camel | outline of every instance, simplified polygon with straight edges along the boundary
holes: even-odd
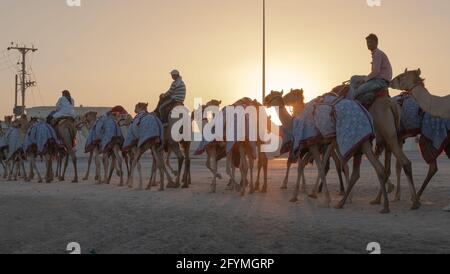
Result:
[[[292,89],[288,94],[284,95],[283,100],[286,106],[289,106],[293,108],[292,117],[299,117],[304,109],[304,89]],[[340,188],[339,195],[344,195],[345,189],[343,180],[342,175],[343,170],[347,175],[346,179],[348,183],[348,167],[342,165],[342,162],[334,149],[332,152],[331,157],[332,156],[335,163],[336,169],[338,176]],[[287,168],[285,177],[282,184],[281,189],[287,189],[290,168],[294,159],[290,158],[294,155],[291,155],[292,151],[290,151],[289,158],[287,162]],[[330,167],[330,163],[328,159],[325,166],[326,173],[328,173]],[[304,191],[305,187],[304,183],[305,181],[304,174],[300,174],[303,184],[302,188]],[[289,150],[291,150],[293,144],[293,140],[291,140]],[[289,132],[285,130],[286,133],[293,138],[293,136],[289,134]],[[319,176],[317,180],[320,180]],[[315,194],[311,195],[315,197]]]
[[[415,210],[419,209],[421,205],[418,199],[412,173],[412,164],[403,151],[400,145],[397,134],[400,126],[400,119],[399,108],[396,102],[389,96],[383,92],[375,97],[374,101],[368,110],[372,117],[374,124],[377,143],[385,146],[385,151],[386,155],[385,160],[385,178],[389,178],[391,174],[391,154],[395,155],[405,173],[409,183],[412,195],[412,201],[411,210]],[[341,96],[345,96],[345,93],[348,92],[348,85],[341,85],[332,90],[334,91],[338,90],[337,94]],[[381,189],[375,199],[370,203],[373,205],[381,204]]]
[[[26,178],[26,174],[24,162],[24,155],[22,147],[23,141],[28,125],[28,123],[26,115],[22,115],[20,118],[15,120],[11,122],[11,126],[5,136],[8,147],[7,165],[8,172],[7,181],[15,180],[16,182],[20,172]]]
[[[202,154],[206,149],[207,155],[207,166],[212,172],[213,176],[210,192],[215,194],[217,186],[217,180],[220,176],[217,171],[218,161],[225,156],[226,158],[226,172],[230,179],[229,185],[229,189],[235,189],[239,191],[241,196],[245,195],[247,184],[250,188],[250,194],[256,190],[253,184],[253,177],[254,157],[252,152],[251,143],[244,141],[238,141],[233,144],[230,141],[230,146],[233,145],[232,147],[228,147],[227,141],[215,141],[211,142],[203,141],[196,153],[197,155]],[[253,104],[252,100],[248,98],[243,98],[232,105],[235,106],[249,106]],[[239,167],[241,174],[241,181],[239,185],[236,184],[235,173],[235,169],[237,166],[237,162],[239,162]],[[223,109],[218,115],[224,115]],[[203,126],[208,122],[204,119]],[[248,174],[250,174],[250,181],[248,181]]]
[[[420,106],[413,92],[410,90],[399,95],[397,101],[402,109],[404,115],[402,115],[402,131],[399,137],[402,145],[407,138],[420,136],[419,140],[423,158],[429,166],[427,175],[420,189],[417,194],[419,200],[420,199],[431,180],[438,171],[437,159],[444,150],[450,159],[450,121],[446,119],[435,117],[423,111]],[[398,161],[396,165],[397,184],[395,201],[399,201],[401,194],[401,172]],[[406,73],[413,78],[417,78],[412,82],[421,83],[424,80],[420,78],[420,70],[413,72],[408,72],[406,69]],[[394,79],[392,85],[396,88],[400,88],[400,80],[405,76],[401,76]],[[437,135],[440,136],[438,145],[439,149],[434,147],[432,138]]]
[[[96,144],[89,148],[86,152],[89,152],[88,165],[86,173],[83,178],[83,182],[89,179],[89,177],[92,161],[94,159],[96,171],[95,169],[95,180],[100,183],[101,179],[100,168],[100,163],[99,154],[100,154],[98,145]],[[97,120],[97,112],[90,111],[92,112],[85,113],[81,118],[81,122],[77,124],[77,128],[85,138],[87,140],[89,134],[94,125]]]
[[[384,174],[384,168],[372,152],[372,148],[369,139],[359,146],[359,147],[353,156],[354,157],[353,168],[353,172],[345,194],[343,198],[334,208],[341,209],[343,207],[350,194],[352,189],[360,175],[360,167],[363,153],[366,155],[376,171],[384,199],[383,209],[379,213],[389,213],[389,203],[385,186],[386,178]],[[308,149],[316,163],[323,186],[325,196],[325,200],[323,206],[328,207],[330,206],[330,196],[327,187],[326,176],[323,162],[322,162],[320,150],[320,145],[329,145],[325,154],[324,159],[330,158],[331,150],[336,145],[328,143],[312,144]],[[265,105],[279,107],[279,117],[285,129],[292,133],[293,129],[293,119],[286,110],[283,98],[283,92],[272,91],[265,99]],[[303,173],[303,169],[306,164],[307,157],[299,158],[299,174]],[[296,201],[299,187],[299,179],[298,179],[293,199],[290,201]]]
[[[78,178],[77,159],[75,150],[76,138],[77,130],[75,124],[75,120],[72,118],[66,118],[58,121],[55,127],[57,135],[59,139],[65,147],[66,153],[64,157],[64,166],[59,178],[60,181],[64,181],[69,159],[70,156],[74,169],[74,177],[71,183],[78,183]]]
[[[443,97],[435,96],[430,93],[426,88],[424,84],[424,79],[421,78],[421,69],[409,71],[407,69],[401,74],[394,78],[391,83],[391,88],[399,90],[407,91],[411,92],[414,97],[420,106],[422,110],[428,113],[433,116],[442,118],[443,119],[450,120],[450,95]]]
[[[327,188],[326,181],[325,167],[323,164],[321,157],[321,147],[328,144],[316,142],[317,143],[311,145],[307,148],[307,152],[304,157],[299,157],[298,162],[298,174],[297,181],[293,197],[290,201],[293,202],[298,202],[298,195],[300,191],[305,191],[306,187],[304,177],[304,169],[307,164],[312,158],[316,163],[318,169],[319,175],[318,181],[321,180],[324,186],[325,196],[324,207],[329,207],[331,199]],[[285,100],[288,100],[290,105],[297,109],[301,113],[304,107],[303,96],[303,90],[292,90],[288,97],[283,98],[284,92],[271,91],[271,92],[264,100],[266,106],[271,107],[279,107],[279,117],[285,130],[292,133],[293,129],[293,117],[288,112],[285,107]],[[316,188],[314,188],[313,193],[312,192],[309,197],[316,198]]]
[[[34,171],[36,171],[38,178],[38,183],[42,183],[43,181],[38,168],[36,164],[36,160],[39,155],[45,159],[46,168],[46,172],[45,179],[46,183],[51,183],[54,178],[52,167],[52,158],[56,153],[58,149],[57,138],[53,128],[49,125],[44,122],[41,122],[37,120],[32,120],[27,131],[24,142],[24,151],[29,161],[30,168],[29,175],[26,179],[26,181],[31,181],[34,177]],[[39,140],[34,139],[39,130],[41,135],[43,131],[45,131],[48,139],[47,139],[45,144],[38,144]]]
[[[132,186],[136,190],[142,190],[142,181],[140,181],[138,186],[134,186],[134,171],[142,155],[149,149],[156,161],[156,164],[160,174],[160,186],[159,190],[162,191],[164,190],[164,175],[167,175],[169,182],[169,184],[173,184],[172,180],[165,167],[163,159],[163,140],[160,140],[161,134],[158,136],[153,136],[148,139],[140,140],[141,131],[143,126],[148,127],[155,126],[159,124],[160,129],[158,130],[162,131],[162,124],[158,123],[159,119],[156,115],[147,112],[148,107],[148,103],[138,103],[135,107],[135,112],[139,119],[134,121],[132,127],[136,122],[136,130],[140,132],[135,133],[132,128],[129,132],[127,138],[133,139],[137,138],[138,143],[136,153],[134,153],[130,170],[130,174],[128,178],[127,185]],[[130,134],[137,134],[137,136],[130,137]],[[151,184],[148,186],[151,187]],[[127,149],[126,147],[123,149]]]
[[[190,164],[191,166],[190,149],[191,140],[182,140],[181,142],[177,142],[173,140],[171,132],[173,125],[178,122],[181,118],[171,118],[171,111],[169,114],[167,126],[164,127],[164,148],[167,153],[167,157],[165,163],[168,168],[173,171],[169,161],[170,152],[173,152],[176,156],[178,160],[178,169],[174,172],[176,179],[174,184],[170,183],[167,188],[177,188],[181,186],[183,188],[188,188],[191,183]],[[157,117],[161,119],[159,112],[155,110],[154,113]],[[181,179],[182,184],[183,185],[179,184]],[[183,163],[184,165],[184,172],[183,169]]]
[[[122,146],[124,138],[118,124],[120,113],[109,113],[103,122],[101,131],[102,133],[102,138],[101,145],[103,157],[104,175],[104,184],[110,184],[110,183],[114,169],[116,169],[118,174],[120,178],[119,186],[123,186],[123,175],[122,164],[123,160],[122,155]],[[110,163],[110,158],[111,160],[111,166]]]

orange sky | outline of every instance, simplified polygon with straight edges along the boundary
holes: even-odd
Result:
[[[63,0],[0,0],[0,115],[12,113],[15,68],[10,66],[17,61],[17,53],[4,51],[12,41],[40,48],[30,59],[38,86],[28,92],[27,106],[54,105],[63,89],[70,89],[77,105],[110,106],[121,104],[130,110],[139,101],[149,102],[153,110],[159,94],[167,90],[171,81],[169,73],[174,67],[181,71],[188,87],[187,106],[193,106],[194,97],[202,97],[204,101],[217,97],[227,104],[245,96],[261,99],[261,0],[83,0],[80,8],[68,8]],[[314,97],[356,74],[368,74],[370,67],[370,54],[365,45],[365,36],[372,31],[379,35],[381,48],[390,58],[396,75],[406,68],[422,68],[430,92],[441,95],[450,93],[449,60],[450,37],[448,31],[450,24],[450,0],[382,0],[382,6],[370,8],[364,0],[267,0],[267,89],[305,88],[307,100]]]

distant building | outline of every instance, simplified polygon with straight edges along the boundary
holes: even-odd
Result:
[[[45,119],[50,113],[56,109],[54,106],[38,106],[40,107],[36,107],[28,108],[26,109],[26,113],[28,117],[32,117]],[[112,109],[109,107],[87,107],[81,106],[79,107],[75,107],[75,112],[77,116],[82,115],[88,112],[93,111],[97,112],[99,116],[107,112]]]

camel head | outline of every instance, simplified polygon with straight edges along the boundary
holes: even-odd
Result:
[[[97,119],[97,117],[98,113],[94,111],[90,111],[86,113],[85,113],[82,118],[82,121],[88,124],[90,124],[96,121]]]
[[[135,109],[136,110],[134,110],[136,114],[144,111],[147,112],[148,108],[148,103],[141,103],[143,102],[136,104]]]
[[[424,79],[419,76],[421,76],[421,72],[420,68],[417,70],[408,71],[408,69],[405,69],[405,72],[399,75],[392,80],[390,86],[391,88],[399,90],[411,91],[415,86],[423,84]]]
[[[291,89],[291,91],[283,97],[283,99],[285,103],[285,105],[292,106],[300,105],[304,105],[304,93],[303,89]]]
[[[12,124],[13,116],[6,116],[4,117],[5,121],[5,124],[10,125]]]
[[[206,104],[203,108],[205,108],[211,106],[215,106],[219,107],[221,105],[222,101],[216,100],[214,99],[212,100],[207,103]]]
[[[132,123],[133,119],[133,117],[129,114],[120,114],[117,118],[118,123],[119,127],[121,127],[123,126],[127,127]]]
[[[272,106],[284,107],[284,102],[283,97],[284,91],[282,90],[281,92],[275,91],[271,91],[269,95],[268,95],[264,98],[263,105],[267,107],[274,107]]]

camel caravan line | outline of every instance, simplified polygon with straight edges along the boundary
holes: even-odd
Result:
[[[86,137],[85,152],[89,155],[87,172],[82,179],[89,180],[92,165],[96,184],[110,184],[113,176],[119,177],[118,186],[125,186],[138,190],[149,190],[156,185],[161,192],[166,188],[188,188],[192,184],[190,147],[193,140],[201,142],[194,155],[206,154],[205,167],[213,173],[209,193],[215,193],[218,187],[217,182],[224,177],[218,171],[219,160],[225,160],[228,183],[222,187],[243,195],[257,192],[266,193],[268,189],[268,152],[272,151],[278,137],[282,139],[281,154],[288,153],[285,179],[279,182],[281,189],[287,189],[291,166],[297,162],[297,178],[291,202],[297,202],[299,193],[306,193],[307,187],[304,172],[306,165],[313,162],[317,169],[318,175],[307,196],[317,200],[319,192],[323,192],[323,200],[319,204],[324,207],[331,207],[331,200],[327,179],[332,157],[339,179],[341,200],[333,207],[340,209],[352,199],[352,191],[360,177],[360,171],[363,154],[367,157],[377,176],[379,191],[371,204],[382,205],[381,213],[390,213],[388,193],[394,192],[394,185],[390,182],[392,153],[396,159],[397,184],[395,194],[395,202],[401,199],[400,175],[403,170],[410,186],[411,210],[417,210],[421,207],[420,199],[429,183],[438,170],[437,159],[444,151],[450,159],[450,97],[435,97],[426,89],[419,69],[402,73],[391,82],[391,88],[405,91],[392,99],[386,89],[379,91],[371,101],[362,104],[358,101],[347,99],[349,84],[345,83],[318,97],[309,102],[304,102],[304,90],[292,90],[286,94],[282,91],[272,91],[261,103],[246,97],[229,106],[220,108],[221,101],[213,100],[190,113],[184,108],[174,108],[167,122],[163,124],[157,111],[149,112],[147,103],[136,103],[134,117],[119,105],[100,117],[93,111],[74,119],[61,119],[54,127],[37,119],[28,120],[26,115],[14,120],[10,116],[5,119],[6,128],[0,130],[0,159],[4,172],[3,179],[14,181],[21,177],[30,182],[37,176],[38,183],[64,180],[70,158],[74,169],[73,184],[78,182],[78,169],[75,151],[77,130]],[[429,166],[428,174],[418,192],[413,178],[411,162],[402,150],[405,139],[420,136],[420,147],[423,158]],[[142,157],[147,151],[153,161],[150,176],[144,183],[141,163]],[[276,107],[282,124],[280,134],[265,112],[265,107]],[[44,160],[46,170],[42,178],[36,163],[37,159]],[[177,167],[173,168],[169,161],[172,154],[176,155]],[[242,109],[244,114],[240,116],[229,112],[234,108]],[[203,134],[195,134],[192,129],[194,122]],[[384,164],[378,159],[383,151],[385,155]],[[349,160],[354,162],[350,175]],[[291,113],[286,110],[287,105],[293,109]],[[235,173],[238,169],[240,174],[239,181]],[[256,180],[254,176],[255,163],[257,170]],[[53,161],[58,162],[53,172]],[[138,175],[135,179],[136,168]]]

